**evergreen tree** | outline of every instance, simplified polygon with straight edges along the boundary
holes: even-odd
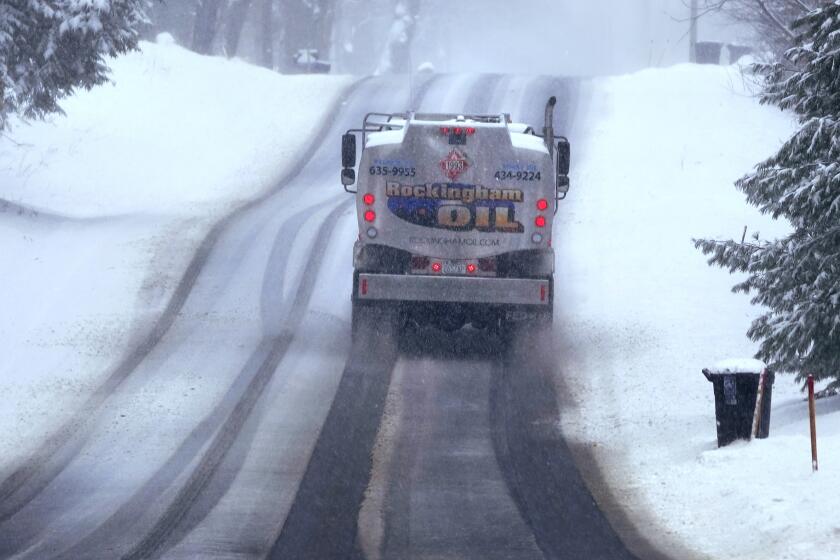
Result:
[[[733,291],[753,294],[753,302],[769,309],[751,325],[747,336],[761,344],[758,356],[780,371],[796,372],[799,380],[810,374],[822,379],[833,379],[832,387],[840,387],[840,0],[832,0],[829,4],[796,21],[792,28],[797,32],[796,46],[787,52],[783,61],[755,67],[766,82],[761,102],[796,112],[801,128],[775,155],[757,166],[756,170],[735,185],[746,194],[748,202],[773,217],[787,219],[793,231],[784,238],[762,242],[756,234],[753,243],[730,241],[696,240],[695,245],[712,258],[709,263],[747,274],[747,280],[734,286]]]
[[[137,47],[139,25],[145,22],[144,9],[148,0],[3,0],[0,4],[0,130],[4,130],[10,113],[18,113],[27,118],[41,118],[50,113],[61,112],[59,101],[79,87],[88,89],[106,81],[108,71],[104,57],[119,55]]]

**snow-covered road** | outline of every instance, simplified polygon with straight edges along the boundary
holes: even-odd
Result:
[[[151,334],[102,386],[88,406],[2,484],[2,557],[21,553],[34,558],[59,554],[69,558],[90,557],[148,556],[173,547],[212,510],[221,510],[207,496],[223,497],[217,484],[247,484],[247,470],[228,466],[232,456],[248,465],[247,433],[259,433],[260,410],[281,411],[287,422],[272,434],[273,445],[251,447],[257,452],[271,452],[270,463],[284,485],[271,476],[251,477],[267,508],[255,513],[270,528],[283,523],[284,502],[288,503],[331,400],[330,387],[337,385],[346,353],[338,319],[322,315],[314,336],[299,336],[315,300],[322,300],[321,309],[329,310],[339,300],[331,277],[319,274],[322,263],[347,261],[347,244],[332,254],[334,229],[346,223],[350,200],[336,187],[334,163],[340,132],[356,124],[368,109],[400,110],[407,103],[407,92],[402,82],[379,81],[362,83],[337,121],[318,138],[319,148],[310,153],[297,176],[266,198],[237,213],[211,234],[187,274],[187,293],[175,293],[176,306],[164,315]],[[281,360],[301,361],[316,341],[317,358],[307,368],[296,368]],[[226,535],[239,535],[237,524],[227,524]],[[234,515],[242,527],[251,527],[247,516]],[[308,401],[298,393],[310,390]],[[262,537],[271,540],[271,530]]]
[[[408,537],[418,525],[442,516],[517,541],[535,557],[574,552],[573,529],[605,547],[587,550],[590,558],[627,556],[578,477],[553,486],[535,475],[531,490],[520,485],[534,473],[521,471],[527,446],[500,444],[499,435],[509,424],[502,420],[475,425],[474,444],[482,452],[469,458],[477,467],[474,474],[434,453],[437,446],[422,437],[405,439],[418,445],[405,455],[399,473],[424,472],[425,461],[437,475],[426,483],[450,485],[464,500],[460,505],[442,500],[418,517],[410,505],[417,497],[409,490],[392,494],[385,490],[371,505],[376,485],[393,487],[394,481],[373,479],[357,534],[357,514],[370,477],[371,453],[376,439],[375,464],[396,440],[379,426],[383,408],[391,408],[383,426],[405,412],[392,399],[411,399],[418,385],[445,372],[458,376],[463,356],[447,354],[401,359],[387,339],[351,350],[349,340],[349,290],[355,221],[351,199],[340,190],[337,175],[340,133],[359,124],[365,112],[403,110],[412,94],[422,110],[437,111],[511,111],[516,118],[538,123],[545,98],[558,92],[565,108],[557,116],[568,121],[575,88],[562,81],[492,76],[426,77],[409,93],[406,80],[379,78],[362,81],[347,95],[339,113],[318,135],[291,178],[230,216],[207,236],[160,321],[76,414],[0,484],[0,556],[27,558],[250,558],[254,557],[341,558],[362,549],[369,558],[440,557],[437,545]],[[466,357],[475,382],[460,383],[480,419],[504,396],[493,362]],[[451,558],[503,556],[504,549],[451,522],[445,536]],[[446,428],[451,392],[438,390],[424,406],[443,433],[449,433],[450,451],[468,452],[471,445]],[[542,440],[561,441],[556,418],[543,418]],[[539,371],[524,357],[502,368],[510,375],[519,375],[517,368]],[[503,416],[513,422],[530,396],[519,396]],[[564,446],[548,446],[572,471],[576,470]],[[512,435],[526,441],[533,422]],[[487,506],[500,504],[494,519],[484,517]],[[400,380],[387,396],[394,365]],[[565,529],[550,525],[565,515]],[[435,488],[411,487],[434,496]]]

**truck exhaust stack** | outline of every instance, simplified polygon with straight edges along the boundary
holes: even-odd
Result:
[[[556,105],[556,96],[551,96],[548,101],[545,110],[545,123],[543,131],[545,145],[548,149],[549,153],[552,158],[554,157],[554,129],[553,125],[554,115],[554,109]]]

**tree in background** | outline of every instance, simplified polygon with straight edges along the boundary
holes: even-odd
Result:
[[[767,49],[779,57],[790,48],[794,46],[797,36],[793,28],[793,23],[813,10],[830,4],[834,0],[701,0],[700,16],[711,11],[721,11],[735,21],[749,26],[755,30],[756,39]]]
[[[139,28],[146,20],[144,9],[147,5],[146,0],[100,0],[96,2],[81,2],[69,0],[9,0],[0,3],[0,130],[5,129],[9,114],[18,113],[27,118],[42,118],[48,114],[61,112],[59,101],[79,87],[89,89],[106,81],[108,72],[104,57],[117,55],[136,48],[139,37]]]
[[[218,32],[221,13],[224,6],[225,0],[199,0],[195,9],[195,21],[191,46],[192,50],[200,54],[211,54],[213,51],[214,41]]]
[[[840,388],[840,0],[832,0],[828,5],[792,23],[792,28],[796,33],[796,46],[786,53],[784,61],[755,67],[766,83],[761,101],[797,113],[801,126],[799,131],[772,157],[757,166],[755,171],[738,182],[736,186],[746,194],[748,202],[776,218],[784,218],[792,225],[792,232],[784,238],[762,242],[756,233],[754,244],[733,241],[697,240],[695,245],[712,258],[708,263],[748,274],[747,280],[734,286],[733,291],[754,294],[752,302],[766,307],[768,311],[755,320],[748,332],[750,339],[761,342],[758,356],[780,371],[796,372],[799,381],[809,373],[820,379],[833,379],[832,388]]]
[[[330,54],[334,67],[339,73],[362,74],[371,74],[378,65],[383,52],[383,43],[393,19],[393,0],[336,0],[336,14],[334,19],[332,48]]]
[[[318,51],[318,56],[322,59],[329,58],[331,53],[336,7],[336,0],[281,0],[280,14],[283,22],[283,56],[280,67],[286,72],[300,71],[300,67],[294,62],[299,51],[313,49]]]
[[[376,72],[377,74],[394,73],[404,73],[411,72],[411,48],[416,29],[420,6],[420,0],[396,0],[393,10],[394,18],[388,34],[386,47]]]
[[[161,32],[169,32],[183,45],[201,54],[221,54],[229,57],[240,56],[269,68],[278,68],[287,72],[300,71],[295,62],[295,56],[301,49],[317,49],[322,57],[330,57],[337,0],[181,0],[177,2],[167,2],[154,6],[151,25],[146,36],[151,38]]]
[[[260,0],[260,32],[258,61],[263,67],[274,69],[275,65],[274,42],[274,0]]]
[[[232,57],[236,56],[238,52],[243,29],[251,4],[251,0],[230,0],[225,23],[225,53],[228,57]]]

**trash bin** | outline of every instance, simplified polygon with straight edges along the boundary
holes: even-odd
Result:
[[[756,419],[756,408],[761,372],[766,369],[763,363],[756,360],[739,360],[722,362],[714,367],[702,370],[703,374],[713,385],[714,389],[718,447],[722,447],[740,439],[751,439],[754,419],[759,422],[757,439],[767,438],[769,434],[771,403],[774,374],[767,370],[760,411]]]

